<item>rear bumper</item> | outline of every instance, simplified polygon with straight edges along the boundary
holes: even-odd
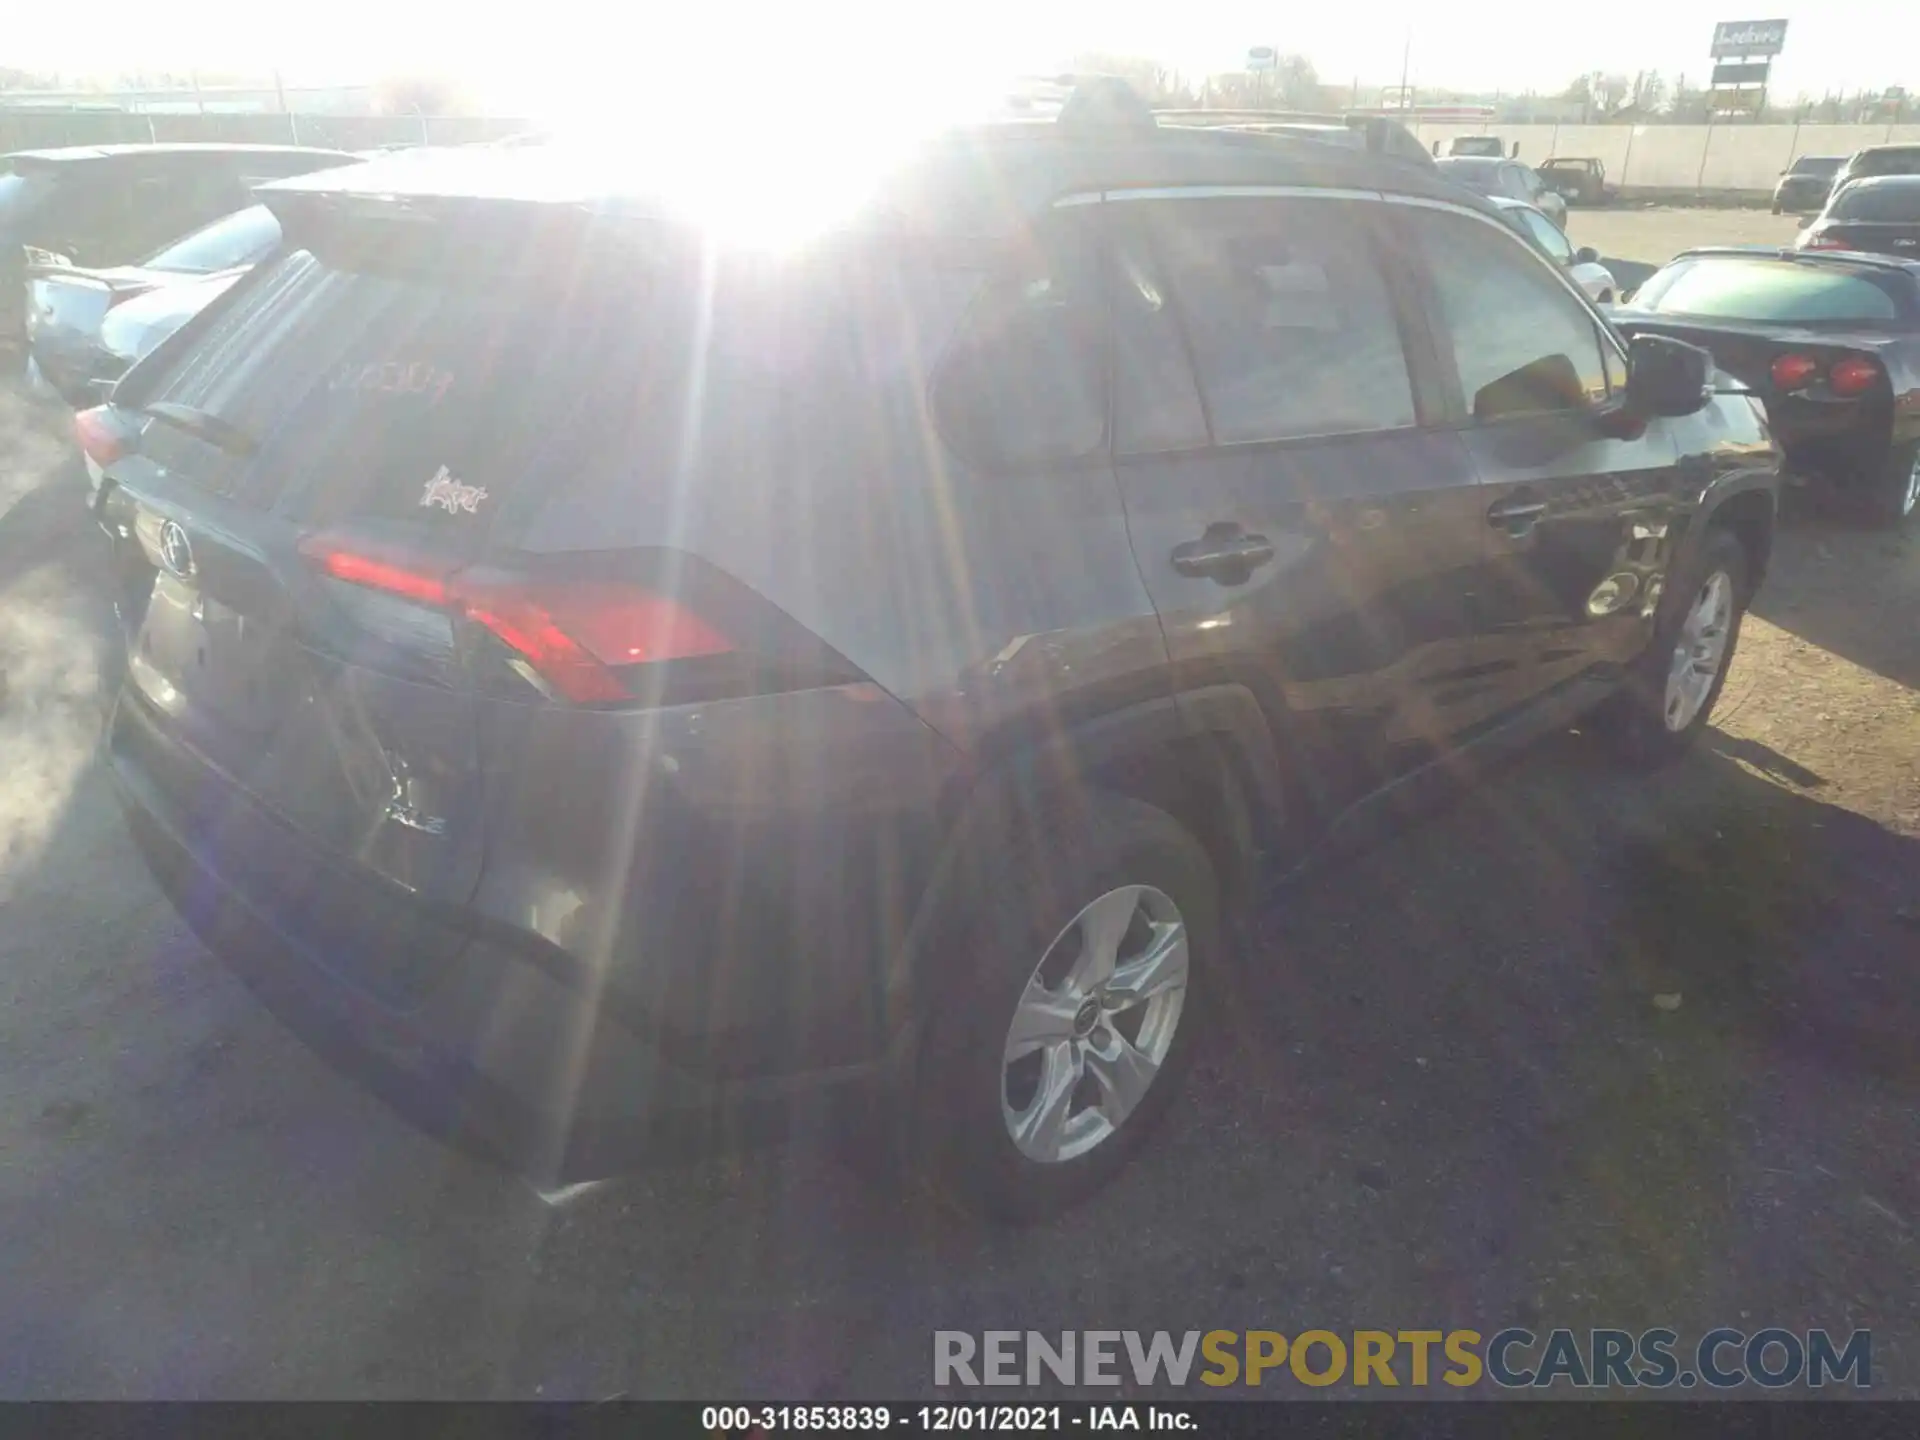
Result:
[[[434,911],[378,878],[348,870],[317,850],[189,755],[128,694],[118,704],[110,731],[110,767],[135,839],[149,867],[183,918],[281,1020],[333,1064],[373,1090],[414,1125],[443,1140],[505,1164],[539,1184],[559,1184],[611,1174],[645,1158],[748,1145],[823,1114],[833,1094],[862,1086],[871,1073],[863,1066],[743,1080],[704,1076],[678,1066],[574,983],[562,980],[512,937],[467,930],[459,918]],[[440,973],[405,1008],[357,982],[349,970],[392,961],[406,967],[405,949],[435,953]],[[193,768],[198,785],[221,790],[186,817],[153,772],[169,760]],[[328,915],[324,933],[299,917]]]

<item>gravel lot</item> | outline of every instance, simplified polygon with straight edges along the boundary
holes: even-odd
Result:
[[[0,398],[0,1396],[905,1397],[928,1393],[933,1328],[1623,1327],[1873,1327],[1876,1393],[1920,1398],[1920,1060],[1920,542],[1794,520],[1747,632],[1709,745],[1656,783],[1620,776],[1577,734],[1555,742],[1336,876],[1266,906],[1253,968],[1179,1117],[1112,1190],[1064,1221],[1022,1233],[982,1233],[872,1195],[833,1165],[796,1148],[651,1171],[555,1204],[420,1137],[289,1036],[182,929],[133,856],[94,762],[103,620],[77,483],[9,397]],[[1575,215],[1574,234],[1610,253],[1659,255],[1708,234],[1789,225],[1769,215],[1652,211]]]

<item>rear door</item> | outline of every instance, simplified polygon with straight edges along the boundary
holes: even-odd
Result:
[[[1618,412],[1626,365],[1619,343],[1559,271],[1495,220],[1450,208],[1421,204],[1392,207],[1425,289],[1444,366],[1454,421],[1480,478],[1486,574],[1473,588],[1503,710],[1522,706],[1574,678],[1631,660],[1650,634],[1651,612],[1682,514],[1676,448],[1669,427],[1625,424]]]
[[[403,255],[322,250],[296,251],[255,276],[161,375],[145,376],[125,402],[152,416],[138,456],[115,468],[113,506],[127,515],[158,576],[131,658],[128,698],[241,789],[325,847],[421,892],[456,901],[471,892],[481,858],[474,702],[448,611],[431,603],[433,587],[546,498],[593,437],[571,418],[607,373],[595,360],[604,332],[627,327],[613,287],[605,310],[568,311],[587,276],[460,270],[444,255],[416,267]],[[317,538],[380,570],[385,590],[334,580],[311,563]]]
[[[1471,689],[1472,617],[1467,588],[1483,558],[1482,509],[1471,463],[1457,433],[1422,425],[1436,411],[1421,379],[1423,339],[1397,294],[1366,196],[1282,193],[1128,200],[1105,205],[1114,249],[1115,451],[1135,548],[1183,687],[1243,683],[1316,759],[1302,770],[1323,809],[1333,811],[1429,757],[1460,725],[1462,689]]]

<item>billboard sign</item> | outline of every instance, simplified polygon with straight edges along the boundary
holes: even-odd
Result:
[[[1754,21],[1722,22],[1715,26],[1711,54],[1714,59],[1732,56],[1759,57],[1777,56],[1782,51],[1788,22],[1784,19]]]
[[[1770,61],[1762,61],[1741,63],[1720,63],[1713,66],[1711,84],[1715,87],[1765,85],[1769,79]]]
[[[1277,52],[1272,46],[1254,46],[1247,51],[1246,68],[1252,72],[1270,71],[1276,68]]]

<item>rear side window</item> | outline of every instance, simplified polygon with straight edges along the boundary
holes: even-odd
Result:
[[[1164,269],[1187,334],[1215,443],[1231,444],[1404,428],[1416,423],[1412,387],[1394,306],[1365,227],[1338,201],[1193,200],[1162,207],[1152,218]]]
[[[1868,176],[1920,174],[1920,148],[1903,148],[1868,152],[1856,156],[1849,168],[1850,175],[1856,178]]]
[[[1062,226],[1034,239],[993,276],[975,302],[935,380],[934,405],[942,433],[957,452],[980,469],[1008,473],[1103,455],[1107,432],[1104,325],[1096,257],[1088,237],[1078,227]]]
[[[1784,260],[1737,256],[1706,256],[1678,260],[1649,279],[1634,299],[1637,307],[1650,311],[1719,319],[1769,322],[1885,324],[1897,320],[1901,310],[1892,292],[1862,269],[1821,261]]]
[[[1115,237],[1109,274],[1113,328],[1114,421],[1116,453],[1130,455],[1204,448],[1210,437],[1188,353],[1166,281],[1146,234],[1122,228]]]
[[[1606,398],[1609,392],[1601,339],[1592,317],[1563,281],[1507,232],[1461,215],[1421,210],[1407,213],[1406,228],[1425,264],[1441,323],[1443,345],[1456,361],[1464,398],[1473,418],[1480,421],[1581,409]]]

